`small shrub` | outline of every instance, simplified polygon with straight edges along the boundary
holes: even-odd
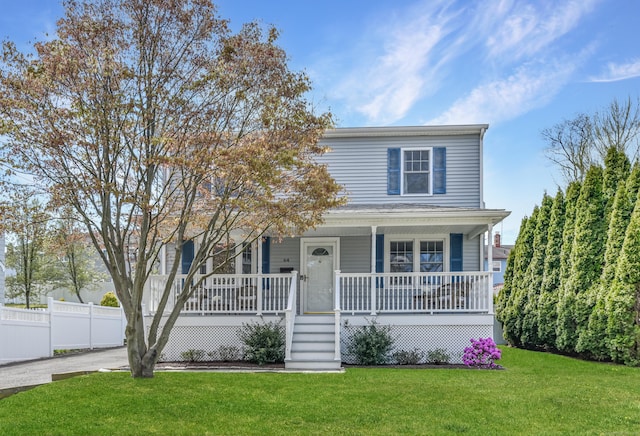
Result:
[[[501,352],[497,347],[494,341],[490,337],[485,339],[481,338],[477,339],[470,339],[472,347],[465,347],[462,359],[464,364],[471,367],[482,368],[497,368],[501,367],[494,362],[501,358]]]
[[[437,349],[431,350],[427,352],[427,357],[426,359],[427,363],[435,365],[442,365],[450,363],[451,357],[450,355],[445,349],[439,348]]]
[[[239,348],[235,346],[223,346],[218,347],[218,349],[214,351],[209,353],[209,355],[213,360],[217,360],[221,361],[226,362],[236,361],[241,359],[241,352]]]
[[[184,361],[191,362],[195,362],[203,360],[205,355],[205,351],[200,349],[190,349],[188,350],[180,353],[181,357]]]
[[[119,303],[117,299],[117,298],[113,292],[108,292],[103,295],[103,296],[100,303],[101,306],[114,307],[120,307]]]
[[[357,364],[364,365],[379,365],[386,364],[389,360],[389,356],[392,350],[395,340],[391,335],[391,326],[379,326],[375,321],[370,321],[368,325],[355,328],[347,347],[347,351],[354,356]]]
[[[409,351],[403,350],[396,351],[392,356],[395,361],[400,365],[416,365],[420,363],[425,356],[425,353],[421,350],[415,348]]]
[[[282,325],[278,322],[268,322],[263,324],[255,323],[243,323],[242,328],[238,331],[238,336],[245,346],[244,355],[244,359],[257,364],[262,365],[269,363],[280,363],[284,362],[285,352],[285,333]]]

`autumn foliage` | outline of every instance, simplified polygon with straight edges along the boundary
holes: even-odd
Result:
[[[158,313],[164,312],[172,280],[178,272],[183,240],[195,239],[199,243],[186,282],[190,284],[204,262],[229,245],[251,242],[266,232],[274,236],[297,234],[320,223],[324,211],[341,204],[340,188],[315,158],[326,151],[317,141],[332,122],[330,113],[316,113],[305,96],[311,86],[306,74],[289,70],[286,54],[277,44],[278,31],[253,23],[244,25],[238,33],[232,33],[226,20],[219,18],[210,0],[66,0],[64,17],[59,20],[54,38],[34,44],[34,53],[22,53],[12,42],[4,42],[0,74],[0,133],[4,134],[3,157],[15,169],[29,173],[54,204],[74,207],[113,279],[117,294],[127,316],[127,339],[133,376],[152,376],[154,364],[191,289],[182,293],[164,321],[157,315],[144,336],[141,307],[143,289],[163,249],[173,252],[174,263],[167,268],[168,282]],[[137,253],[133,263],[128,253],[133,246]]]

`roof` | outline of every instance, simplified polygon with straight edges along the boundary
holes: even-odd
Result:
[[[377,127],[353,127],[330,129],[326,130],[323,136],[327,139],[332,138],[365,137],[396,136],[436,136],[445,135],[449,136],[454,135],[479,135],[482,137],[489,126],[488,124],[471,124],[469,125],[448,125],[426,126],[399,126]]]
[[[502,245],[499,247],[492,246],[493,250],[492,252],[492,256],[493,260],[496,260],[507,259],[511,250],[512,248],[513,250],[513,245]],[[487,246],[485,246],[484,249],[484,257],[486,260],[487,256]]]

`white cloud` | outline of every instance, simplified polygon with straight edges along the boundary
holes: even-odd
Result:
[[[439,2],[429,2],[405,11],[395,19],[387,17],[391,24],[375,25],[375,30],[367,33],[358,45],[358,52],[354,56],[359,61],[354,69],[333,88],[334,97],[340,97],[348,102],[352,109],[364,115],[371,123],[386,124],[394,122],[407,114],[418,100],[428,94],[429,89],[437,89],[438,75],[443,59],[447,59],[449,55],[443,52],[442,42],[457,27],[452,21],[455,12],[451,13]]]
[[[546,65],[536,68],[529,66],[521,67],[511,75],[503,79],[497,79],[478,86],[467,95],[454,102],[452,106],[440,116],[431,120],[426,124],[460,124],[489,123],[494,124],[517,117],[531,110],[542,106],[551,100],[568,80],[577,67],[578,62],[557,62],[552,65]]]
[[[346,102],[347,110],[363,115],[370,124],[391,124],[407,116],[420,102],[439,93],[466,93],[465,97],[460,98],[442,115],[434,120],[459,123],[491,120],[495,122],[517,116],[550,100],[567,81],[577,62],[573,58],[564,65],[553,60],[566,55],[557,41],[578,26],[585,15],[592,11],[599,0],[571,0],[560,2],[539,3],[510,0],[489,1],[471,5],[465,2],[423,0],[409,8],[395,10],[396,15],[385,17],[385,23],[378,21],[354,43],[353,60],[343,62],[351,71],[333,79],[331,97]],[[532,70],[530,65],[553,64],[553,68]],[[452,89],[452,80],[457,80]]]
[[[611,82],[624,80],[637,77],[640,77],[640,58],[627,63],[619,64],[609,63],[607,66],[607,71],[600,76],[590,78],[589,81],[594,82]]]
[[[546,49],[559,38],[578,26],[584,16],[593,10],[598,0],[574,0],[562,3],[553,2],[545,8],[543,4],[530,4],[508,0],[500,2],[495,8],[483,9],[484,18],[480,20],[488,37],[486,43],[490,57],[495,58],[507,57],[511,60],[519,59],[537,54]]]

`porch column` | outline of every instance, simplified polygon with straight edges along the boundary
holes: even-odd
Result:
[[[262,259],[262,248],[263,236],[261,236],[257,238],[257,273],[261,275],[263,273],[262,264],[263,266]]]
[[[375,274],[376,270],[376,262],[377,242],[377,237],[376,239],[377,231],[377,226],[371,226],[371,259],[370,272]]]
[[[160,275],[166,275],[166,245],[163,244],[161,247],[160,254]]]
[[[493,239],[492,232],[493,226],[490,224],[488,224],[488,228],[487,255],[487,261],[488,281],[489,281],[488,285],[488,310],[490,314],[494,314],[493,301],[493,262]]]

